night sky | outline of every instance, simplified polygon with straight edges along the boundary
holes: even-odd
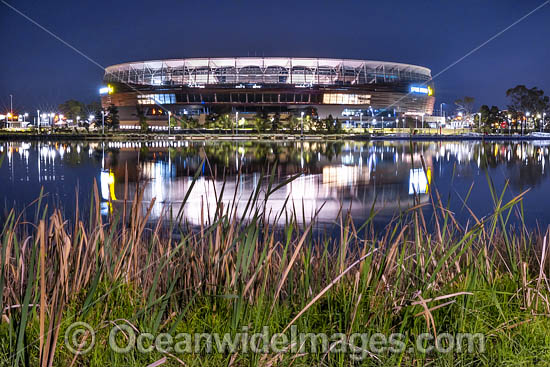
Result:
[[[304,0],[254,1],[234,0],[168,1],[41,1],[9,0],[10,4],[103,66],[130,61],[153,59],[192,57],[249,56],[285,56],[355,58],[411,63],[429,67],[435,75],[457,60],[543,3],[543,0],[416,0],[368,0]],[[25,111],[47,110],[70,98],[89,102],[96,98],[103,74],[99,67],[66,46],[0,2],[0,113],[9,108],[9,94],[13,94],[14,110]],[[435,79],[437,103],[445,102],[449,111],[453,109],[453,100],[466,95],[475,97],[477,107],[482,104],[506,106],[505,90],[518,84],[537,86],[550,94],[550,3]]]

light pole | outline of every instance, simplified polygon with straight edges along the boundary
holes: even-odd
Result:
[[[541,133],[542,131],[542,126],[541,115],[539,114],[537,114],[537,119],[539,119],[539,129]]]
[[[81,116],[77,116],[76,118],[77,124],[76,122],[77,127],[79,125],[80,117]]]
[[[443,105],[447,104],[445,103],[441,103],[440,105],[440,109],[441,117],[444,117],[444,114]]]
[[[170,137],[170,133],[171,117],[171,111],[168,111],[168,134]]]
[[[239,113],[240,112],[236,111],[236,116],[235,131],[235,135],[239,134],[238,133],[238,117]]]
[[[528,117],[530,116],[530,112],[528,110],[525,114],[525,130],[527,126]],[[524,128],[522,125],[522,136],[524,133]]]
[[[422,130],[424,130],[424,117],[425,113],[422,113]]]
[[[101,111],[102,115],[102,135],[104,135],[104,128],[105,114],[104,110]]]
[[[53,119],[55,115],[53,114],[55,113],[50,113],[49,116],[49,122],[50,128],[53,128]]]
[[[476,113],[478,114],[478,121],[479,129],[481,132],[481,112]]]
[[[543,115],[542,124],[544,128],[545,126],[545,124],[546,112],[544,112]]]
[[[40,132],[40,125],[41,121],[40,116],[40,110],[37,110],[37,122],[38,132]]]
[[[14,95],[10,94],[10,112],[13,117],[13,96]]]
[[[304,131],[303,126],[304,112],[301,112],[301,137],[303,140],[303,133]]]

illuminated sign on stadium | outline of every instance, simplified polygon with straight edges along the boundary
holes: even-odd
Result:
[[[431,96],[432,94],[433,96],[433,91],[431,87],[427,86],[428,87],[420,86],[411,86],[410,88],[410,92],[413,93],[423,94]]]

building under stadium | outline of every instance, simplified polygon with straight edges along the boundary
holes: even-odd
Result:
[[[191,116],[201,121],[210,113],[233,114],[240,119],[261,112],[269,115],[278,113],[282,118],[291,114],[299,116],[303,113],[318,118],[333,117],[356,123],[393,123],[404,115],[432,115],[434,103],[433,87],[430,68],[399,63],[348,59],[272,57],[234,57],[230,58],[196,58],[133,62],[120,64],[107,67],[104,77],[104,86],[100,91],[103,107],[117,106],[122,127],[138,126],[138,115],[144,114],[151,125],[166,125],[168,109],[175,116]]]

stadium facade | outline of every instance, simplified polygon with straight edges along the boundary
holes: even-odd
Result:
[[[232,113],[241,118],[261,112],[268,114],[295,115],[310,114],[321,119],[329,116],[355,122],[374,122],[386,119],[386,123],[404,115],[432,115],[435,100],[430,68],[400,63],[347,59],[262,57],[235,57],[230,58],[196,58],[135,62],[124,63],[107,67],[104,77],[104,86],[100,91],[103,107],[114,105],[118,107],[121,126],[136,126],[139,114],[143,113],[150,123],[166,123],[166,111],[170,110],[174,116],[183,115],[200,117],[212,113]]]

